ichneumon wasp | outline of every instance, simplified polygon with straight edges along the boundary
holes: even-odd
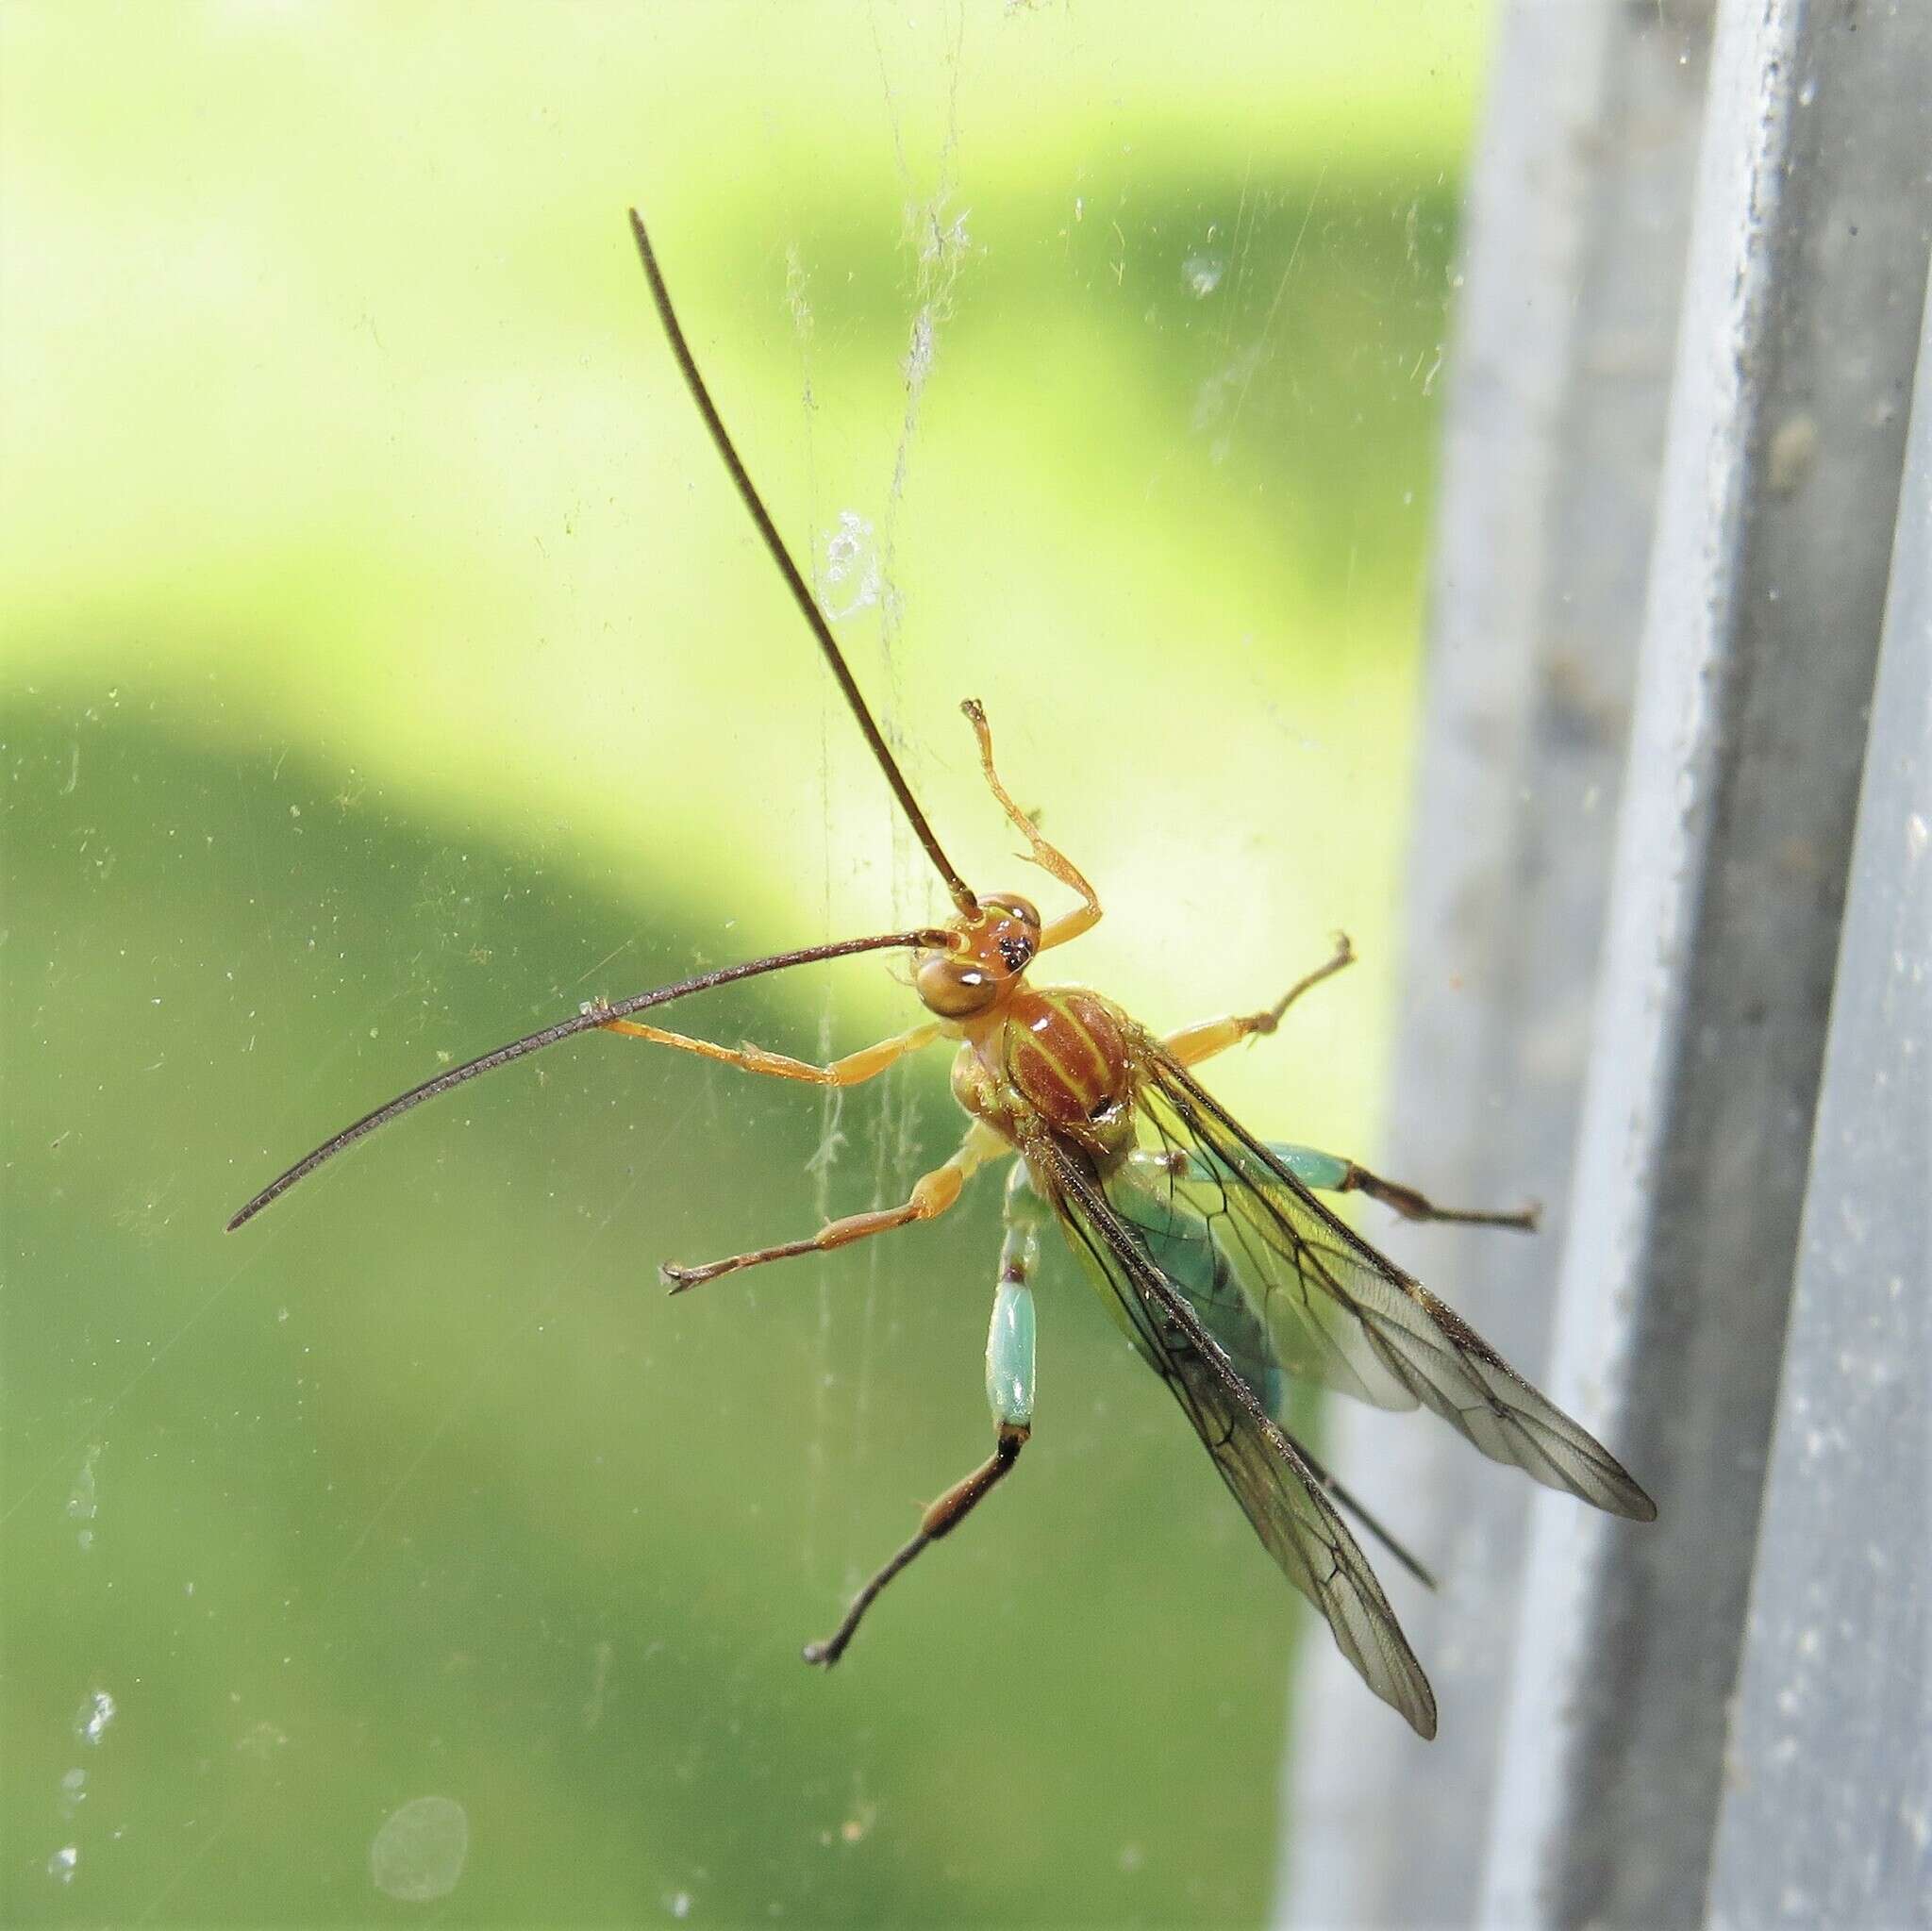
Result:
[[[1428,1574],[1286,1429],[1291,1389],[1311,1383],[1389,1408],[1430,1407],[1487,1456],[1612,1513],[1647,1522],[1656,1506],[1608,1452],[1517,1373],[1465,1322],[1323,1206],[1316,1193],[1359,1190],[1407,1218],[1530,1229],[1534,1213],[1450,1210],[1345,1158],[1250,1136],[1198,1081],[1193,1068],[1243,1040],[1274,1032],[1296,999],[1352,961],[1347,941],[1269,1007],[1155,1035],[1094,990],[1029,982],[1035,959],[1089,931],[1103,915],[1094,889],[1014,802],[996,772],[988,720],[975,700],[964,704],[987,786],[1043,872],[1077,902],[1049,919],[1019,894],[977,895],[950,863],[884,741],[829,627],[742,464],[688,346],[642,221],[631,211],[633,236],[670,348],[726,470],[910,825],[957,908],[942,924],[805,948],[711,972],[584,1011],[436,1075],[354,1123],[272,1181],[230,1220],[232,1232],[329,1158],[426,1099],[580,1032],[601,1028],[758,1074],[835,1087],[854,1086],[941,1040],[957,1045],[951,1087],[971,1124],[955,1154],[917,1182],[902,1205],[834,1220],[810,1236],[664,1273],[675,1293],[752,1266],[847,1245],[944,1214],[980,1166],[1013,1156],[986,1366],[994,1451],[924,1511],[918,1532],[858,1593],[833,1634],[805,1649],[808,1661],[835,1664],[880,1591],[930,1544],[953,1531],[1014,1466],[1033,1423],[1035,1273],[1041,1228],[1055,1221],[1139,1355],[1168,1385],[1273,1557],[1326,1619],[1340,1648],[1367,1682],[1426,1739],[1436,1730],[1435,1697],[1341,1510],[1344,1508],[1424,1583]],[[640,1023],[632,1015],[723,984],[858,953],[897,948],[912,953],[912,984],[928,1016],[911,1029],[821,1067],[748,1044],[734,1049]]]

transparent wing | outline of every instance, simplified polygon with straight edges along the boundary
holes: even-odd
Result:
[[[1150,1036],[1141,1035],[1138,1109],[1169,1164],[1176,1212],[1200,1213],[1259,1314],[1283,1369],[1385,1407],[1428,1407],[1486,1455],[1614,1514],[1643,1521],[1655,1519],[1655,1504],[1606,1449],[1521,1376],[1452,1309],[1382,1257],[1319,1202],[1280,1160],[1252,1137]]]
[[[1399,1711],[1424,1739],[1434,1737],[1438,1713],[1429,1685],[1360,1549],[1322,1490],[1322,1476],[1284,1431],[1182,1292],[1151,1259],[1146,1246],[1111,1206],[1089,1169],[1041,1127],[1024,1145],[1030,1170],[1057,1210],[1070,1243],[1100,1285],[1113,1296],[1144,1355],[1168,1384],[1264,1544],[1290,1580],[1324,1615],[1341,1650],[1374,1691]]]

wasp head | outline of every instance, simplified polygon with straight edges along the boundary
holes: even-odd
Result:
[[[1013,989],[1039,949],[1041,924],[1038,911],[1028,900],[1010,894],[983,899],[975,914],[956,918],[948,927],[952,941],[946,948],[919,953],[914,961],[914,987],[924,1004],[940,1019],[961,1020],[983,1015],[1000,1004]]]

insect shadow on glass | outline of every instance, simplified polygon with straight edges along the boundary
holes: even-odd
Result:
[[[1421,1582],[1430,1576],[1286,1428],[1292,1389],[1312,1384],[1387,1408],[1429,1407],[1484,1454],[1608,1512],[1647,1522],[1656,1507],[1612,1455],[1514,1371],[1464,1321],[1331,1212],[1317,1193],[1360,1191],[1408,1219],[1532,1230],[1535,1212],[1448,1209],[1341,1157],[1253,1137],[1209,1093],[1191,1070],[1241,1041],[1273,1034],[1300,997],[1353,962],[1348,940],[1269,1007],[1155,1035],[1094,990],[1031,984],[1034,961],[1090,930],[1103,915],[1095,890],[1015,804],[996,771],[989,724],[977,701],[964,703],[987,786],[1047,877],[1075,902],[1049,918],[1020,894],[976,895],[949,861],[885,742],[826,622],[746,472],[690,351],[641,219],[630,213],[635,242],[669,345],[726,470],[900,806],[957,909],[941,924],[812,946],[721,969],[582,1011],[439,1074],[353,1123],[272,1181],[229,1221],[232,1232],[331,1157],[425,1100],[580,1032],[603,1029],[761,1074],[841,1088],[859,1083],[941,1040],[957,1046],[951,1087],[970,1123],[956,1152],[916,1182],[901,1205],[837,1219],[811,1234],[701,1264],[664,1266],[674,1294],[754,1266],[844,1246],[943,1215],[979,1167],[1015,1155],[1004,1191],[1005,1231],[985,1362],[993,1452],[924,1510],[918,1531],[859,1590],[832,1634],[803,1652],[811,1663],[836,1664],[878,1593],[929,1545],[952,1532],[1013,1468],[1033,1426],[1035,1321],[1031,1289],[1041,1227],[1056,1222],[1139,1355],[1166,1382],[1271,1556],[1324,1617],[1341,1650],[1371,1687],[1426,1738],[1436,1731],[1435,1697],[1341,1510],[1346,1509]],[[912,985],[928,1016],[913,1028],[821,1067],[750,1044],[730,1048],[636,1021],[634,1014],[719,986],[803,965],[889,948],[912,953]]]

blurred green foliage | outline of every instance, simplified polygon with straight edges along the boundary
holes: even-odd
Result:
[[[383,1820],[423,1794],[462,1805],[469,1852],[443,1912],[466,1922],[1232,1923],[1263,1916],[1275,1861],[1291,1600],[1185,1428],[1061,1256],[1043,1285],[1040,1430],[1020,1479],[901,1587],[829,1679],[795,1658],[931,1495],[985,1452],[978,1361],[997,1246],[996,1184],[935,1229],[662,1302],[656,1261],[703,1258],[899,1192],[957,1134],[941,1055],[830,1109],[815,1095],[595,1038],[441,1101],[225,1240],[225,1215],[282,1163],[392,1090],[552,1016],[725,959],[926,914],[939,900],[747,534],[651,324],[621,210],[644,204],[699,356],[781,524],[819,568],[848,512],[882,593],[841,627],[968,876],[1030,891],[978,786],[957,699],[986,700],[1011,781],[1102,886],[1110,919],[1067,963],[1161,1026],[1270,996],[1347,925],[1372,963],[1216,1083],[1259,1128],[1359,1150],[1374,1137],[1457,164],[1487,31],[1482,7],[993,8],[335,8],[237,4],[172,8],[12,8],[0,21],[0,600],[4,600],[5,1465],[0,1499],[0,1912],[9,1922],[376,1922],[419,1911],[371,1882]],[[874,962],[711,996],[681,1023],[811,1054],[906,1024],[907,994]],[[937,353],[915,396],[904,365],[924,314]]]

